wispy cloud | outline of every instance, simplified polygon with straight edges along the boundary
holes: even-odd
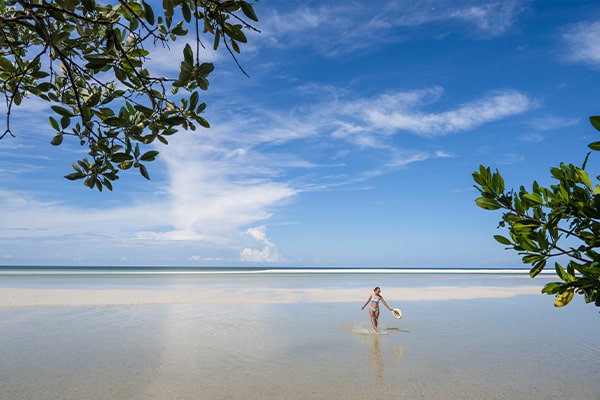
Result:
[[[126,239],[133,229],[142,229],[162,223],[159,213],[153,212],[160,209],[160,205],[150,203],[134,204],[104,210],[100,208],[96,210],[80,209],[74,206],[57,201],[41,201],[31,194],[27,193],[0,191],[0,202],[3,212],[3,216],[0,226],[0,238],[9,239],[14,239],[18,237],[37,238],[42,239],[50,237],[63,237],[82,234],[89,238],[99,236],[117,236],[121,239]],[[115,235],[115,221],[118,221],[120,227]]]
[[[378,43],[386,43],[404,41],[413,36],[443,37],[447,31],[441,32],[431,28],[442,22],[454,22],[456,29],[476,37],[494,37],[502,35],[509,31],[523,10],[522,1],[466,1],[455,3],[439,0],[421,1],[417,2],[405,0],[375,6],[371,3],[346,3],[342,6],[301,3],[300,7],[292,8],[287,12],[264,10],[262,39],[274,46],[312,46],[322,53],[332,55],[376,47]],[[428,28],[423,30],[414,30],[419,27]],[[320,39],[325,36],[329,39],[325,41]]]
[[[447,11],[447,17],[473,25],[477,31],[492,37],[499,36],[507,32],[514,24],[518,16],[524,9],[521,1],[501,1],[479,2],[480,1],[469,4],[454,5],[457,9]]]
[[[562,35],[565,46],[565,57],[567,61],[588,65],[596,67],[600,66],[600,22],[596,21],[583,21],[566,27]]]
[[[538,117],[532,118],[524,122],[529,126],[538,131],[545,131],[563,128],[576,125],[581,121],[575,118],[568,118],[550,115]]]
[[[454,109],[436,112],[427,112],[425,106],[433,103],[441,97],[443,89],[437,87],[429,89],[407,92],[390,93],[370,99],[365,99],[347,103],[343,112],[348,116],[353,115],[358,116],[360,129],[348,130],[343,126],[335,133],[339,137],[350,136],[366,132],[391,135],[403,132],[409,132],[426,137],[436,137],[473,129],[484,124],[512,116],[518,115],[530,110],[536,106],[536,102],[524,94],[517,91],[500,91],[491,93],[480,98],[465,103]]]

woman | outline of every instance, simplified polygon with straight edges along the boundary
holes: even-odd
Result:
[[[378,332],[379,303],[381,301],[382,304],[391,311],[393,310],[382,297],[380,287],[374,287],[374,293],[370,296],[362,307],[363,310],[370,303],[369,311],[371,319],[372,324],[375,332]]]

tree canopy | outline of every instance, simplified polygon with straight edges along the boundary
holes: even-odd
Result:
[[[33,96],[48,102],[53,112],[49,117],[49,127],[54,133],[51,143],[57,147],[67,138],[73,138],[89,148],[87,156],[72,163],[74,171],[65,177],[71,180],[82,180],[90,188],[113,190],[113,182],[119,178],[119,171],[135,168],[148,180],[149,174],[145,164],[154,160],[159,152],[147,146],[156,141],[168,145],[168,137],[181,129],[209,128],[209,122],[201,116],[207,105],[201,100],[200,91],[209,89],[208,75],[214,70],[214,64],[201,61],[200,54],[206,42],[215,50],[223,44],[236,63],[241,44],[248,42],[244,31],[257,29],[251,24],[258,21],[252,3],[241,0],[162,0],[162,7],[152,6],[144,0],[119,0],[106,4],[90,0],[0,0],[0,81],[6,102],[6,125],[0,132],[0,140],[18,134],[11,127],[11,111]],[[194,37],[195,43],[185,43],[178,77],[154,76],[145,66],[146,59],[157,46],[169,47],[170,42]]]
[[[569,303],[577,293],[583,296],[586,303],[593,302],[600,308],[600,185],[594,182],[586,170],[590,154],[589,152],[580,167],[570,164],[561,163],[559,167],[552,168],[550,172],[556,183],[546,188],[534,181],[529,191],[523,185],[516,191],[506,189],[503,177],[498,171],[492,172],[489,167],[480,166],[479,171],[473,172],[473,178],[476,183],[475,187],[482,195],[475,200],[477,206],[487,210],[503,210],[503,215],[498,227],[508,228],[508,236],[494,235],[495,240],[520,254],[524,263],[531,265],[530,273],[531,277],[537,276],[546,266],[550,259],[565,258],[569,261],[565,267],[555,260],[554,267],[560,282],[553,282],[545,285],[541,292],[556,296],[554,306],[561,307]],[[595,129],[600,130],[600,116],[594,116],[589,119]],[[600,142],[592,142],[588,147],[595,151],[600,150]]]

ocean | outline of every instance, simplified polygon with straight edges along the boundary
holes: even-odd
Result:
[[[539,294],[544,283],[554,280],[551,273],[531,280],[525,270],[427,269],[237,269],[101,268],[28,268],[0,267],[0,357],[3,361],[0,376],[0,400],[210,399],[420,399],[543,399],[600,400],[600,384],[596,372],[600,363],[599,310],[577,298],[565,308],[555,309],[552,296]],[[368,312],[360,309],[376,285],[381,287],[388,304],[403,309],[403,319],[395,319],[386,309],[381,312],[379,335],[371,329]]]

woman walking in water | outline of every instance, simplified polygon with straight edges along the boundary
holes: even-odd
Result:
[[[378,333],[379,302],[381,301],[382,304],[391,311],[393,311],[391,307],[387,303],[381,295],[381,291],[380,287],[375,287],[373,294],[371,294],[365,303],[362,307],[363,310],[370,302],[369,312],[374,331]]]

